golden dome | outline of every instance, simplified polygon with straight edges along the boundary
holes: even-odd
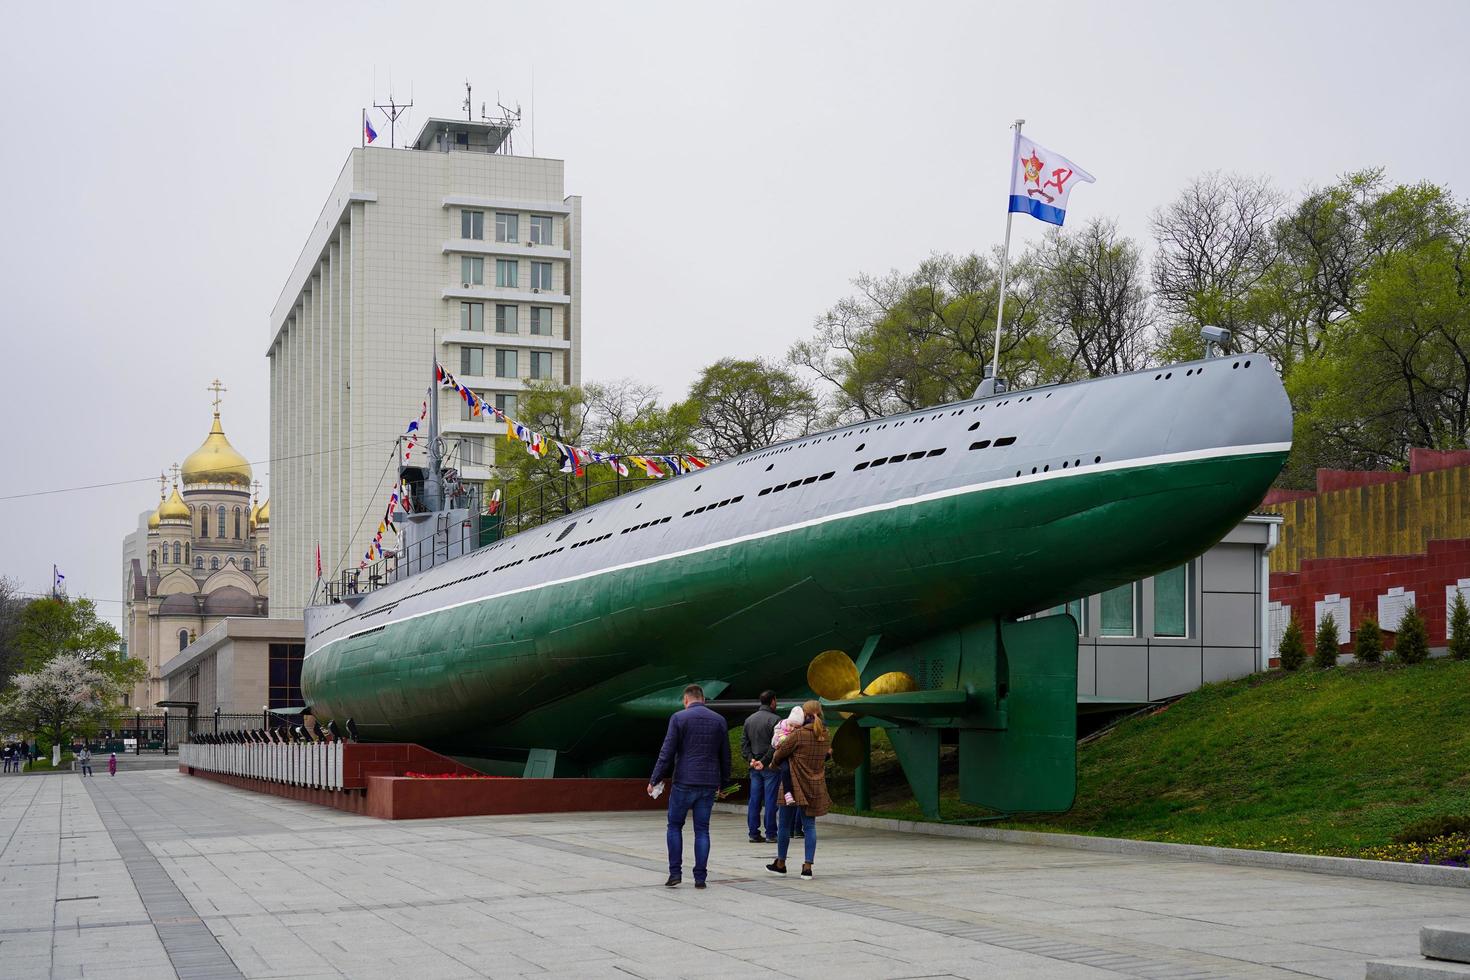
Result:
[[[254,514],[254,520],[257,525],[269,525],[270,500],[268,499],[257,508]]]
[[[159,505],[156,515],[160,522],[179,522],[190,523],[192,514],[180,495],[176,485],[170,497]]]
[[[147,525],[149,530],[154,530],[158,529],[160,522],[160,517],[158,509],[157,509],[148,517]],[[160,508],[163,504],[162,500],[160,502]]]
[[[253,473],[248,461],[236,451],[226,438],[222,430],[218,413],[216,412],[210,432],[201,447],[188,456],[183,463],[182,474],[185,486],[204,484],[226,484],[248,489]]]

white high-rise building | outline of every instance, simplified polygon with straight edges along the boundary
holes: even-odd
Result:
[[[297,617],[313,591],[318,545],[324,576],[355,568],[377,529],[396,473],[395,441],[420,411],[435,359],[509,415],[529,380],[580,383],[581,198],[564,194],[564,161],[509,154],[510,127],[496,122],[429,119],[410,148],[353,148],[271,314],[269,356],[271,364],[271,494],[274,513],[272,612]],[[441,426],[466,480],[488,480],[501,428],[466,416],[461,399],[439,390]]]

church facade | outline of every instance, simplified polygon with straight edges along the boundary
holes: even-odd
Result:
[[[228,617],[264,617],[268,615],[270,503],[256,503],[250,463],[232,447],[222,430],[217,396],[213,421],[205,441],[175,469],[171,491],[164,494],[168,479],[161,477],[160,503],[147,522],[146,546],[125,547],[126,587],[126,631],[129,655],[146,663],[147,676],[132,693],[131,705],[146,711],[169,696],[161,667],[201,635]]]

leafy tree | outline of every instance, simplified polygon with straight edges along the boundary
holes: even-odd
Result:
[[[100,722],[108,713],[121,691],[113,680],[80,654],[65,652],[54,656],[37,669],[17,676],[12,687],[0,700],[0,729],[27,731],[35,729],[48,738],[52,745],[66,745],[75,734]]]
[[[1396,634],[1394,650],[1394,659],[1406,664],[1418,664],[1428,658],[1429,652],[1427,631],[1423,620],[1416,606],[1411,606],[1404,612]]]
[[[112,625],[98,618],[93,602],[85,598],[72,599],[63,596],[33,599],[22,608],[17,624],[15,644],[20,653],[22,670],[33,673],[60,656],[73,654],[104,674],[119,688],[128,688],[146,676],[146,666],[140,661],[122,655],[122,637]]]
[[[781,440],[807,434],[817,425],[818,401],[811,388],[790,371],[758,359],[744,360],[725,358],[703,369],[690,390],[688,400],[699,421],[695,434],[702,450],[718,458],[729,457],[764,447]]]
[[[27,601],[21,597],[18,584],[11,579],[0,575],[0,690],[4,690],[8,685],[11,677],[22,668],[23,655],[16,643],[20,617]]]
[[[1470,659],[1470,608],[1467,604],[1463,594],[1457,588],[1450,613],[1449,620],[1448,652],[1450,657],[1456,660]]]
[[[788,355],[789,363],[809,371],[830,388],[831,422],[878,417],[971,397],[991,360],[999,282],[998,255],[994,260],[973,254],[967,256],[933,255],[912,273],[893,272],[881,277],[862,275],[853,281],[858,293],[840,301],[817,321],[815,335],[794,345]],[[1016,386],[1032,386],[1053,374],[1049,344],[1036,326],[1039,297],[1036,262],[1025,254],[1011,261],[1001,344],[1002,373]]]
[[[1340,647],[1340,633],[1334,615],[1329,613],[1318,626],[1315,638],[1313,657],[1314,666],[1319,669],[1328,669],[1336,666]]]
[[[1359,663],[1377,664],[1383,659],[1383,644],[1380,626],[1374,617],[1365,615],[1355,636],[1354,657]]]
[[[1302,627],[1297,617],[1293,615],[1284,633],[1278,650],[1279,662],[1282,669],[1288,671],[1297,671],[1305,664],[1306,652]]]

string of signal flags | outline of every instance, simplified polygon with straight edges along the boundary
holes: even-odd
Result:
[[[623,477],[630,476],[629,464],[636,466],[649,478],[656,479],[693,472],[705,468],[709,462],[691,454],[628,454],[606,453],[568,444],[549,438],[514,419],[461,383],[441,365],[435,362],[436,380],[440,387],[455,391],[469,408],[471,418],[492,418],[506,427],[506,441],[522,443],[530,455],[538,459],[545,458],[554,449],[561,458],[561,472],[582,476],[587,466],[606,465]],[[393,483],[384,515],[364,556],[359,563],[359,570],[385,555],[381,542],[387,532],[398,535],[394,514],[408,511],[407,496],[400,477]],[[426,395],[419,417],[410,421],[404,430],[403,461],[408,462],[422,435],[428,414],[428,399]],[[487,504],[487,513],[494,514],[500,505],[499,490]]]

